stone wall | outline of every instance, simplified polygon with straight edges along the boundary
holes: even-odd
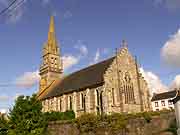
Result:
[[[106,127],[100,128],[95,130],[95,132],[92,132],[80,133],[80,131],[76,126],[75,124],[70,123],[62,124],[62,122],[53,122],[49,123],[48,130],[50,134],[51,135],[113,135],[111,134],[116,135],[173,135],[173,134],[169,132],[165,132],[164,130],[168,129],[170,125],[175,119],[175,117],[174,112],[173,112],[166,114],[162,114],[159,116],[153,116],[151,121],[148,123],[145,119],[141,118],[132,119],[128,120],[128,125],[127,123],[126,128],[116,131],[115,132]]]
[[[57,97],[53,97],[42,101],[43,109],[42,111],[45,112],[55,111],[58,112],[64,112],[68,110],[72,110],[75,112],[76,116],[77,117],[83,114],[85,113],[83,112],[90,113],[97,113],[97,109],[98,105],[97,100],[97,90],[99,93],[104,90],[103,89],[104,87],[100,85],[101,86],[97,86],[94,88],[89,88],[79,91],[62,95],[62,96]],[[106,93],[103,93],[103,101],[104,101],[103,108],[106,113],[107,111],[106,107],[105,107],[107,103],[105,102],[106,100],[106,95],[104,95]],[[70,105],[70,96],[71,98],[71,108]],[[82,94],[84,99],[85,97],[85,100],[83,100],[82,99]],[[83,106],[83,101],[86,103]],[[100,109],[99,111],[101,111]]]

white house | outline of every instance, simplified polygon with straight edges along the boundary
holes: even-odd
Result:
[[[174,99],[176,95],[176,91],[174,90],[172,91],[162,93],[154,94],[151,100],[152,106],[153,111],[159,111],[165,109],[174,109],[174,105],[173,104],[172,99]]]
[[[178,90],[176,90],[176,95],[174,99],[172,100],[175,107],[175,113],[177,125],[177,134],[180,135],[180,89]]]

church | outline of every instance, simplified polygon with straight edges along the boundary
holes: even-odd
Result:
[[[42,58],[42,62],[39,73],[41,77],[39,84],[38,98],[42,103],[43,108],[43,112],[57,111],[58,112],[64,112],[68,110],[73,110],[77,117],[85,113],[105,114],[120,113],[133,113],[138,112],[147,111],[151,110],[151,106],[149,90],[147,83],[139,71],[139,68],[136,59],[132,56],[128,50],[127,44],[124,40],[122,43],[122,48],[118,49],[115,55],[105,60],[77,71],[65,76],[63,73],[63,63],[60,50],[59,45],[56,38],[54,22],[54,18],[52,15],[50,22],[49,30],[48,35],[48,39],[43,48]]]

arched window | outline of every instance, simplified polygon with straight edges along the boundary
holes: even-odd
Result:
[[[103,91],[101,91],[100,94],[100,104],[101,114],[103,114]]]
[[[128,72],[126,72],[124,78],[124,87],[122,88],[124,88],[123,92],[124,90],[125,100],[125,104],[135,103],[134,93],[133,84],[130,76]]]
[[[81,93],[81,107],[83,110],[84,106],[84,95],[85,94]]]
[[[82,93],[81,92],[80,99],[80,103],[81,109],[83,109],[85,113],[86,109],[86,101],[85,97],[86,95]]]
[[[98,107],[100,103],[99,100],[99,92],[100,91],[96,90],[96,93],[97,97],[96,95],[97,99],[97,105]]]
[[[61,113],[62,110],[62,99],[60,97],[59,102],[59,107]]]
[[[96,90],[96,94],[97,106],[97,113],[99,116],[100,112],[100,105],[99,96],[99,92],[100,91]]]
[[[69,110],[72,110],[72,96],[69,96]]]

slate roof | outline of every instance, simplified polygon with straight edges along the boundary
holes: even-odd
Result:
[[[151,100],[151,101],[155,101],[164,99],[173,98],[176,96],[176,90],[174,90],[172,91],[167,92],[156,94],[154,94]]]
[[[57,84],[50,90],[48,94],[41,98],[41,100],[53,97],[59,96],[63,94],[68,93],[90,87],[97,85],[102,85],[103,82],[104,84],[103,76],[106,70],[111,64],[115,58],[116,57],[112,57],[108,59],[98,63],[90,66],[79,71],[73,73],[67,76],[60,81],[56,82]]]

